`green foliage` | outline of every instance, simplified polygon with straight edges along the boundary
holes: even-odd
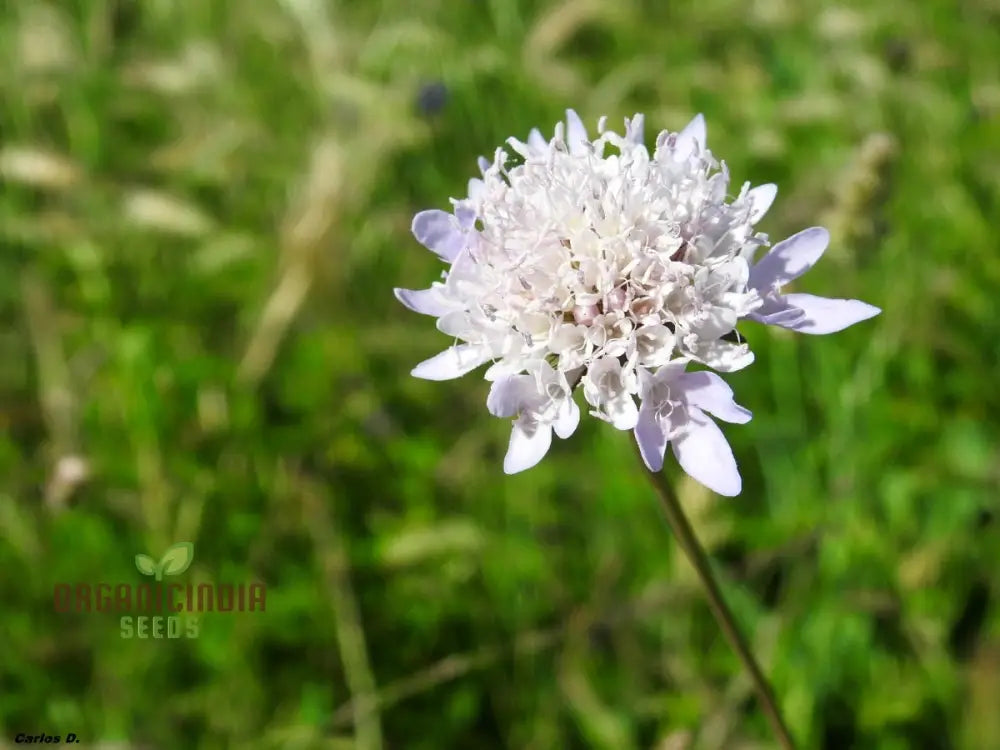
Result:
[[[430,322],[396,304],[391,287],[424,288],[441,267],[407,232],[411,214],[461,195],[480,155],[537,125],[548,132],[568,105],[592,123],[646,112],[647,131],[680,127],[703,110],[713,151],[726,158],[735,181],[778,182],[781,193],[761,228],[775,239],[819,222],[832,229],[832,249],[797,289],[863,299],[885,308],[882,316],[836,336],[807,338],[746,326],[758,362],[729,380],[755,420],[726,429],[746,479],[743,496],[722,502],[669,469],[803,748],[1000,748],[1000,590],[998,341],[1000,117],[1000,16],[989,0],[829,4],[817,2],[518,2],[254,0],[20,2],[0,12],[0,379],[0,737],[44,732],[151,748],[741,748],[771,746],[766,725],[622,436],[588,421],[533,471],[507,478],[500,469],[509,425],[487,416],[482,379],[433,384],[408,377],[410,367],[449,344]],[[203,615],[198,639],[124,640],[110,612],[56,613],[55,583],[141,583],[135,553],[191,538],[199,555],[163,583],[267,582],[266,612]],[[421,85],[441,80],[449,93],[441,111],[425,115],[416,107]]]

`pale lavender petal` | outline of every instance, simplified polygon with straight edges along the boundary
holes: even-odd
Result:
[[[882,309],[858,300],[825,298],[803,293],[792,293],[784,296],[788,304],[804,313],[803,317],[795,322],[782,325],[790,329],[809,334],[825,334],[837,332],[857,323],[872,318],[880,313]]]
[[[787,307],[768,315],[760,315],[756,313],[752,313],[749,318],[768,325],[773,325],[786,328],[790,328],[804,317],[803,311],[793,307]]]
[[[673,155],[675,160],[679,162],[684,161],[691,157],[697,150],[702,151],[706,148],[707,138],[706,122],[702,114],[698,114],[692,120],[676,137]]]
[[[644,114],[638,113],[630,120],[626,120],[626,127],[625,140],[636,145],[643,145],[644,141]]]
[[[439,317],[453,310],[454,306],[443,297],[439,288],[432,287],[424,290],[411,290],[399,288],[394,288],[394,294],[399,301],[408,308],[417,313]]]
[[[663,466],[667,439],[659,420],[656,418],[654,409],[644,405],[639,411],[637,424],[634,429],[634,434],[643,460],[649,470],[656,472],[661,470]]]
[[[747,197],[751,204],[750,219],[751,224],[755,224],[760,221],[772,205],[777,193],[777,186],[774,184],[764,184],[753,188],[748,192]]]
[[[418,364],[411,372],[414,377],[437,381],[457,378],[471,371],[485,362],[490,358],[489,352],[484,346],[469,344],[462,344],[450,348],[429,359]]]
[[[483,175],[485,175],[486,171],[490,168],[491,162],[484,157],[480,155],[477,159],[477,165]]]
[[[805,315],[802,311],[788,304],[783,296],[769,295],[763,298],[763,305],[748,316],[752,320],[771,325],[786,326],[799,320]]]
[[[460,228],[465,231],[472,229],[477,217],[476,210],[470,201],[460,201],[456,203],[454,213]]]
[[[487,400],[488,411],[494,416],[504,418],[517,416],[523,407],[526,399],[534,388],[534,379],[528,375],[514,375],[498,379],[491,386]]]
[[[470,246],[462,248],[452,261],[451,267],[448,271],[445,285],[449,287],[456,296],[464,299],[468,298],[468,289],[467,284],[474,284],[477,277],[477,262],[472,253]]]
[[[527,431],[520,421],[514,423],[511,435],[508,450],[504,460],[504,472],[508,474],[514,474],[532,467],[539,463],[549,450],[551,444],[552,434],[551,426],[547,424],[535,425]]]
[[[779,287],[799,277],[811,268],[820,258],[828,245],[830,237],[828,230],[821,227],[812,227],[798,233],[775,245],[750,271],[749,287],[765,292],[777,285]]]
[[[682,468],[692,477],[716,493],[726,496],[734,496],[740,494],[742,485],[736,462],[730,446],[719,427],[697,408],[690,408],[688,428],[682,434],[671,441],[672,450]]]
[[[533,150],[537,152],[544,152],[548,146],[548,142],[537,128],[533,128],[529,134],[527,144]]]
[[[573,109],[566,110],[567,120],[567,144],[571,154],[580,154],[584,153],[584,144],[587,139],[587,134],[586,129],[581,119]]]
[[[645,401],[658,383],[671,383],[684,372],[691,360],[687,357],[680,357],[658,367],[655,373],[645,367],[637,367],[636,371],[638,378],[638,394],[640,401]]]
[[[645,399],[657,381],[657,375],[645,367],[636,367],[638,389],[638,393],[640,400]],[[662,374],[665,368],[670,367],[670,362],[659,369],[659,372]],[[640,407],[640,412],[643,410]]]
[[[689,403],[727,422],[742,424],[751,420],[752,412],[735,403],[732,388],[717,374],[705,371],[684,373],[677,379]]]
[[[484,196],[485,192],[485,183],[483,179],[477,178],[470,178],[467,184],[467,191],[470,204]]]
[[[459,228],[457,221],[453,215],[437,209],[433,209],[420,212],[414,216],[411,229],[414,235],[419,242],[448,262],[452,262],[466,244],[465,237]]]
[[[557,436],[563,439],[567,439],[575,432],[580,420],[580,411],[578,406],[572,399],[572,397],[567,397],[560,407],[553,428]]]

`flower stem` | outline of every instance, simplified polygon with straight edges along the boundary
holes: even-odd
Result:
[[[663,504],[666,517],[677,540],[697,573],[706,593],[713,614],[730,644],[751,677],[756,694],[775,735],[784,750],[795,750],[795,745],[782,717],[771,688],[724,598],[705,552],[698,540],[673,490],[661,472],[649,472],[643,463],[643,471],[647,474]]]

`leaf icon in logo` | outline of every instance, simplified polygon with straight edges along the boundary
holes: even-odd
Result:
[[[186,570],[190,565],[193,560],[194,546],[191,542],[180,542],[172,545],[164,554],[159,563],[157,573],[157,581],[164,575],[178,575]]]
[[[144,554],[137,554],[134,559],[136,567],[141,574],[150,576],[157,574],[157,566],[155,560],[149,556]]]

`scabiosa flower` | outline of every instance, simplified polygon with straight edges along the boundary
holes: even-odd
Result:
[[[490,361],[484,377],[493,383],[486,404],[495,417],[516,418],[503,468],[510,474],[536,465],[549,450],[552,435],[569,438],[580,420],[573,392],[579,387],[591,415],[634,434],[648,468],[660,470],[668,442],[684,470],[720,494],[738,495],[741,480],[729,445],[708,414],[730,422],[747,422],[751,413],[734,403],[729,387],[712,372],[686,370],[693,363],[726,373],[751,365],[754,355],[734,330],[744,317],[809,333],[832,332],[879,313],[878,309],[855,300],[828,300],[803,294],[782,294],[782,287],[814,265],[829,241],[826,229],[808,229],[779,244],[755,264],[754,255],[769,239],[753,229],[776,197],[775,185],[744,186],[731,198],[728,169],[707,150],[705,120],[699,115],[679,133],[660,132],[652,156],[643,143],[643,116],[625,122],[624,135],[608,130],[602,117],[594,141],[572,109],[550,141],[533,129],[526,142],[513,138],[488,161],[480,158],[481,177],[469,181],[467,198],[452,201],[454,211],[426,210],[415,216],[412,229],[417,239],[451,266],[428,290],[395,289],[396,297],[411,310],[436,317],[438,329],[456,340],[456,345],[414,367],[412,375],[437,381],[458,377]]]

